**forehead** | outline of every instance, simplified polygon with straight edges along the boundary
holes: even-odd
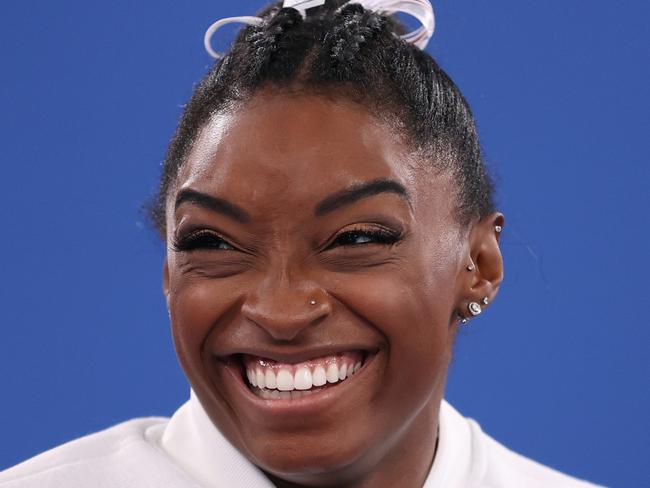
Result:
[[[358,183],[385,178],[396,180],[411,191],[415,190],[414,157],[393,128],[374,117],[362,106],[346,100],[333,100],[311,95],[292,96],[263,94],[255,97],[245,105],[215,115],[201,131],[178,177],[176,189],[189,188],[227,198],[246,205],[255,213],[255,205],[271,200],[276,205],[305,203]]]

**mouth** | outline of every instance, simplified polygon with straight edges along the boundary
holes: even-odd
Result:
[[[288,400],[297,400],[314,395],[319,396],[337,388],[343,383],[349,381],[352,376],[356,376],[370,361],[374,354],[370,352],[357,349],[319,356],[297,362],[291,361],[283,361],[250,354],[236,354],[230,357],[228,362],[239,369],[242,381],[249,391],[259,398],[268,401],[277,401],[282,403]]]

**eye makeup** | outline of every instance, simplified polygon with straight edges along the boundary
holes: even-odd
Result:
[[[382,227],[356,227],[339,233],[328,247],[328,249],[346,246],[358,246],[371,244],[390,245],[394,244],[399,241],[402,237],[400,232]]]
[[[388,246],[394,244],[399,241],[402,237],[400,232],[382,227],[367,227],[357,226],[357,227],[338,233],[327,247],[329,249],[340,247],[348,247],[375,244]],[[207,229],[199,229],[180,236],[174,236],[172,244],[172,249],[176,252],[191,252],[197,250],[237,250],[225,238],[215,231]]]
[[[172,243],[172,249],[176,252],[189,252],[197,250],[236,250],[236,248],[227,242],[225,238],[216,232],[208,229],[199,229],[180,236],[174,236]]]

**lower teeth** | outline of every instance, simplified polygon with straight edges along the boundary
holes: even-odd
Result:
[[[252,391],[259,397],[265,399],[295,399],[310,395],[325,388],[326,387],[319,387],[313,388],[309,390],[302,390],[283,391],[267,389],[265,388],[261,389],[256,387],[251,387]]]

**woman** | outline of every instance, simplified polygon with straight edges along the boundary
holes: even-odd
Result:
[[[399,38],[402,27],[381,12],[381,3],[314,2],[286,2],[268,9],[242,31],[230,51],[195,89],[170,146],[152,216],[168,247],[163,280],[178,356],[192,387],[191,399],[169,419],[136,419],[49,451],[0,475],[1,486],[232,487],[266,486],[435,487],[593,487],[516,455],[497,443],[443,400],[445,381],[456,332],[493,303],[504,274],[498,239],[505,219],[494,207],[492,186],[484,165],[471,111],[456,86],[421,48],[430,32]]]

